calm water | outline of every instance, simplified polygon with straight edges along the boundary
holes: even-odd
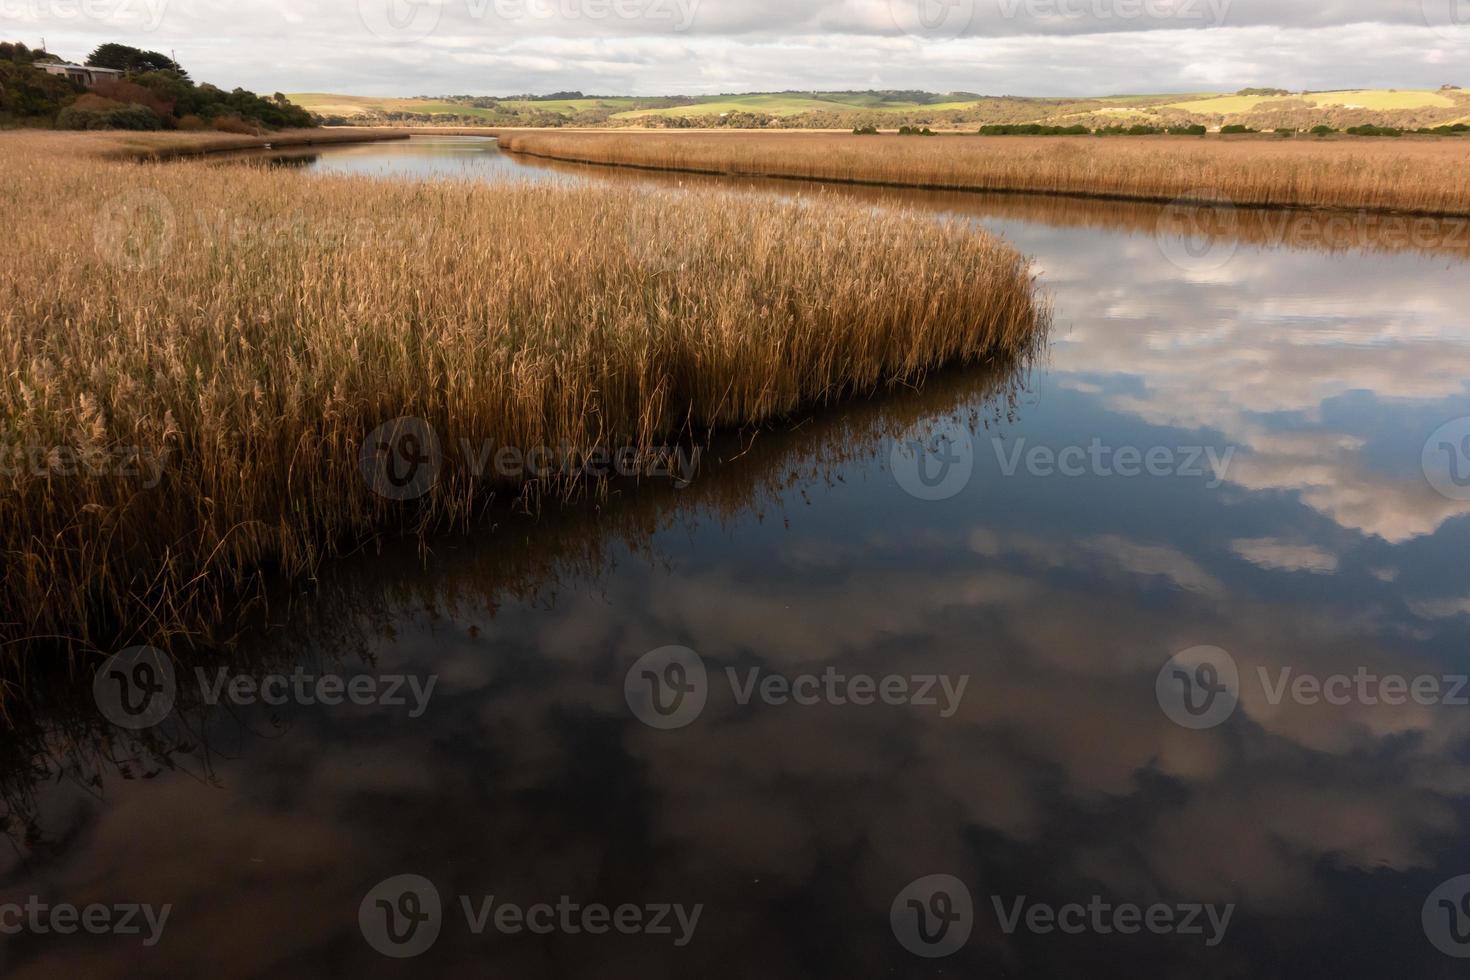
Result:
[[[2,964],[13,976],[485,976],[500,977],[1203,976],[1463,976],[1470,947],[1470,821],[1470,685],[1470,423],[1441,427],[1470,414],[1470,242],[1461,226],[1319,228],[1307,216],[1212,215],[1205,236],[1178,235],[1196,216],[1152,206],[818,189],[784,182],[752,193],[831,193],[967,216],[1032,255],[1057,317],[1046,351],[1024,371],[946,373],[923,390],[867,400],[711,448],[687,489],[661,479],[468,535],[340,560],[231,653],[228,675],[357,678],[365,705],[206,699],[192,665],[179,667],[177,706],[159,726],[132,733],[98,714],[85,679],[8,739],[0,785],[11,820],[0,902],[172,906],[155,945],[141,936],[25,931],[0,938]],[[293,155],[312,170],[636,182],[698,190],[709,182],[519,162],[484,141],[425,139]]]

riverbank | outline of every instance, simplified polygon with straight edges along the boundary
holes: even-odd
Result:
[[[84,157],[98,159],[166,160],[259,149],[408,140],[412,134],[403,130],[362,127],[283,130],[256,136],[214,132],[128,132],[124,131],[78,132],[51,130],[24,130],[0,131],[0,150],[9,145],[25,148],[20,152],[46,157]]]
[[[1184,198],[1256,207],[1353,209],[1430,216],[1470,216],[1470,144],[1455,139],[1331,141],[1248,139],[1052,137],[916,137],[773,133],[707,134],[500,131],[500,144],[508,151],[552,160],[717,175],[802,179],[890,187],[1041,194],[1162,203]]]
[[[413,532],[471,521],[492,494],[562,493],[577,479],[505,473],[465,447],[651,453],[672,441],[779,418],[806,406],[921,380],[939,365],[1020,360],[1035,346],[1046,324],[1025,258],[970,226],[825,199],[796,203],[725,194],[690,196],[617,189],[323,177],[245,163],[209,166],[178,160],[144,168],[112,158],[141,144],[109,137],[0,135],[0,214],[15,233],[0,279],[0,343],[10,368],[0,380],[5,455],[0,480],[0,646],[14,653],[36,638],[83,650],[202,641],[266,580],[308,577],[328,555],[382,533]],[[238,142],[147,138],[149,156],[239,147]],[[399,466],[429,465],[430,479],[405,493]]]

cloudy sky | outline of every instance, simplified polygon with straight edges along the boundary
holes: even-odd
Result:
[[[507,94],[575,89],[598,94],[688,94],[795,89],[911,88],[991,94],[1064,95],[1235,90],[1246,85],[1323,89],[1361,87],[1435,87],[1448,82],[1470,84],[1470,0],[650,0],[0,0],[0,37],[36,43],[44,36],[51,50],[77,60],[107,39],[170,52],[200,79],[268,91],[322,91],[370,95]]]

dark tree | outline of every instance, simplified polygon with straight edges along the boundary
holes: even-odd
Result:
[[[0,42],[0,62],[10,62],[21,64],[43,63],[61,61],[58,57],[47,52],[43,49],[30,49],[23,43]]]
[[[156,71],[173,71],[182,77],[188,77],[186,72],[170,58],[158,52],[148,51],[116,43],[108,43],[100,46],[90,54],[86,62],[88,66],[113,69],[133,73],[140,73]]]

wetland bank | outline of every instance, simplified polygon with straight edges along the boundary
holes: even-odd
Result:
[[[265,568],[289,578],[313,574],[324,556],[385,526],[424,527],[469,521],[491,491],[521,492],[447,453],[431,487],[411,501],[379,492],[361,475],[363,442],[397,419],[432,429],[443,445],[568,446],[579,453],[647,450],[717,429],[758,424],[843,397],[913,383],[943,365],[1019,359],[1038,341],[1044,321],[1023,256],[986,234],[909,214],[878,214],[835,201],[809,206],[739,195],[671,196],[602,188],[376,180],[185,160],[145,165],[89,157],[90,137],[6,135],[0,142],[7,174],[0,202],[18,236],[7,262],[0,342],[14,365],[0,384],[6,438],[31,458],[44,447],[47,467],[9,467],[0,501],[0,536],[7,559],[0,581],[9,650],[31,638],[62,638],[85,650],[203,635]],[[159,486],[142,486],[131,460],[165,463]],[[121,448],[128,466],[74,468],[73,459],[106,461]]]

